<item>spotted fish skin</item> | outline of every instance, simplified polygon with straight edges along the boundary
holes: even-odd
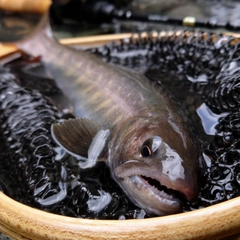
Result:
[[[56,146],[51,137],[49,129],[51,124],[59,120],[59,114],[56,108],[51,104],[49,100],[44,97],[37,90],[28,90],[18,86],[14,75],[6,68],[0,68],[0,94],[1,98],[0,105],[0,113],[1,123],[0,130],[2,137],[1,147],[3,152],[0,159],[1,171],[0,169],[1,177],[10,185],[9,189],[15,189],[12,194],[15,199],[32,206],[38,206],[39,199],[44,199],[51,189],[52,196],[60,192],[59,183],[62,179],[61,174],[61,167],[60,163],[55,161],[56,153],[54,149]]]

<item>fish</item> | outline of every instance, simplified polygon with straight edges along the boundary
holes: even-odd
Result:
[[[73,107],[73,113],[76,118],[63,121],[59,123],[51,124],[52,138],[67,152],[76,158],[80,168],[91,168],[99,161],[104,161],[109,168],[113,178],[132,202],[150,214],[165,215],[183,212],[182,201],[193,201],[197,198],[199,189],[200,150],[196,138],[190,129],[188,121],[182,112],[181,108],[161,85],[151,81],[141,74],[106,63],[96,56],[88,52],[78,52],[55,41],[46,15],[39,25],[34,34],[16,44],[21,50],[34,56],[40,56],[42,61],[54,78],[58,86],[68,98]]]

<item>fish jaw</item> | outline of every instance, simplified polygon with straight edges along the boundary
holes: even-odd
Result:
[[[158,188],[154,186],[149,184],[141,175],[135,175],[120,180],[121,185],[124,190],[132,201],[147,212],[151,214],[155,214],[160,216],[163,215],[173,214],[182,212],[182,202],[173,194],[169,194],[163,190],[158,190]],[[131,195],[127,194],[131,191]]]
[[[142,208],[147,212],[151,214],[162,215],[166,215],[171,214],[178,213],[182,212],[182,203],[185,198],[183,192],[189,187],[183,185],[181,178],[174,181],[171,181],[159,171],[159,166],[152,167],[146,163],[135,160],[130,160],[116,168],[114,172],[113,177],[130,199],[137,205]]]
[[[194,176],[192,169],[185,165],[184,162],[177,152],[170,148],[169,144],[162,143],[162,151],[164,156],[159,157],[147,158],[137,157],[133,160],[128,160],[117,166],[113,172],[113,177],[118,183],[130,199],[137,205],[146,210],[146,212],[159,215],[167,215],[182,212],[183,202],[196,200],[198,195],[197,176]]]

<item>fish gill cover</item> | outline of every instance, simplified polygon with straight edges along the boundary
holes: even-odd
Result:
[[[240,116],[238,111],[239,107],[238,82],[238,40],[231,37],[201,32],[178,31],[174,33],[161,32],[157,38],[151,36],[134,38],[117,44],[113,44],[94,50],[103,60],[140,71],[153,81],[157,81],[172,92],[175,96],[187,109],[186,113],[192,119],[194,128],[198,128],[197,135],[202,144],[203,154],[204,182],[198,201],[193,204],[186,204],[185,211],[209,205],[232,198],[239,195],[240,186],[239,177],[239,148],[239,130]],[[125,196],[110,176],[109,170],[100,162],[95,168],[88,170],[80,170],[72,157],[62,151],[51,138],[50,127],[52,123],[61,121],[62,114],[46,96],[42,95],[37,89],[22,87],[18,85],[20,73],[15,74],[8,68],[0,68],[0,108],[1,126],[0,137],[2,141],[0,161],[0,175],[6,186],[3,187],[4,192],[15,199],[26,204],[51,212],[70,216],[90,218],[111,219],[120,219],[150,217],[140,209],[134,206]],[[198,109],[207,109],[211,116],[216,116],[209,135],[201,125]]]

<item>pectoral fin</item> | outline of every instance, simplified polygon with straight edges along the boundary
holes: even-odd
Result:
[[[77,158],[79,160],[79,164],[81,168],[87,168],[91,167],[95,165],[97,160],[101,154],[106,144],[109,134],[109,130],[102,130],[98,124],[91,120],[83,118],[78,119],[71,119],[63,121],[62,123],[52,124],[51,130],[54,140],[61,146],[70,154]]]

